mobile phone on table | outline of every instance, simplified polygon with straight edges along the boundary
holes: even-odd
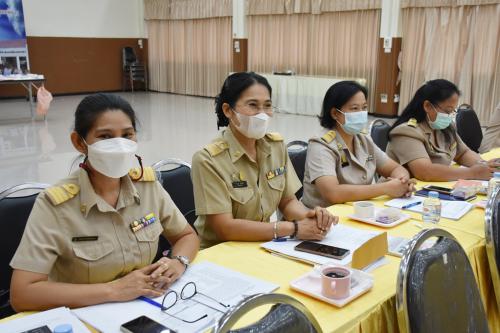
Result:
[[[451,194],[452,190],[451,188],[442,187],[433,185],[427,185],[422,188],[428,191],[435,191],[439,193],[447,194]]]
[[[318,243],[310,241],[304,241],[295,246],[295,250],[309,253],[328,257],[340,260],[346,257],[350,252],[348,249],[345,249]]]
[[[125,333],[176,333],[175,331],[170,329],[146,316],[141,316],[121,325],[120,330]]]

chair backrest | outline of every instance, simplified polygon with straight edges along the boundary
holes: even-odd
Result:
[[[377,119],[373,121],[372,122],[369,127],[370,135],[375,144],[382,150],[385,151],[388,143],[388,134],[391,127],[388,123],[381,119]]]
[[[8,301],[9,295],[10,282],[12,274],[12,270],[9,264],[20,242],[29,216],[37,196],[40,191],[48,187],[50,185],[35,183],[26,183],[5,189],[0,192],[0,223],[4,224],[0,237],[1,250],[0,261],[0,299],[0,316],[7,315],[11,313],[5,313],[7,307],[10,309]]]
[[[287,144],[287,148],[289,156],[295,171],[298,177],[302,184],[304,179],[305,165],[306,160],[308,143],[301,141],[293,141]],[[301,198],[303,194],[303,186],[296,194],[297,199]]]
[[[123,67],[134,63],[137,62],[137,57],[135,51],[133,47],[124,47],[122,50],[122,55]]]
[[[433,332],[489,332],[488,324],[480,295],[470,263],[463,249],[451,234],[439,228],[435,228],[422,231],[413,238],[404,254],[400,264],[397,282],[396,303],[399,327],[402,332],[414,333]],[[437,240],[431,247],[427,242],[421,250],[423,243],[437,236]]]
[[[485,216],[486,253],[487,253],[495,293],[498,307],[500,310],[500,225],[500,187],[494,191],[489,199],[486,207]]]
[[[469,148],[477,153],[482,141],[483,136],[480,123],[476,113],[470,105],[466,104],[462,104],[458,109],[456,117],[456,122],[457,132],[460,137]]]
[[[264,333],[322,333],[322,329],[317,321],[310,311],[299,301],[287,295],[271,293],[272,294],[258,294],[247,297],[221,317],[216,325],[211,332],[214,333],[251,333],[255,332]],[[258,307],[271,304],[274,304],[270,311],[261,319],[258,322],[246,327],[235,330],[231,330],[235,323],[245,314]]]
[[[159,181],[171,197],[174,203],[185,217],[188,223],[196,230],[194,226],[197,216],[196,216],[192,181],[191,176],[191,165],[179,159],[166,159],[153,164],[152,167],[157,173]],[[170,249],[170,245],[164,238],[160,236],[160,242],[158,252],[158,256],[164,251]]]

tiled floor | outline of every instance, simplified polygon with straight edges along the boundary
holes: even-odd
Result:
[[[78,155],[70,142],[69,136],[72,130],[73,115],[77,105],[84,95],[54,97],[53,101],[46,121],[32,121],[26,118],[29,114],[28,103],[23,100],[0,100],[0,189],[25,182],[37,182],[52,183],[66,176],[70,171],[72,163]],[[161,159],[173,157],[190,162],[193,153],[211,141],[217,134],[216,118],[214,112],[213,99],[160,93],[135,92],[137,93],[118,93],[131,103],[139,117],[139,154],[144,157],[145,164],[151,164]],[[271,130],[280,132],[287,141],[298,140],[305,140],[319,133],[321,129],[316,117],[285,114],[275,114],[271,124]]]

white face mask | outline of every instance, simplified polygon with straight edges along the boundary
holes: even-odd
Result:
[[[260,139],[264,137],[266,133],[270,119],[268,115],[264,113],[260,113],[256,115],[252,116],[245,115],[234,111],[237,117],[240,124],[239,127],[235,125],[238,130],[244,135],[249,138]]]
[[[134,167],[137,162],[135,154],[137,150],[137,142],[123,138],[110,138],[112,139],[100,140],[88,146],[88,159],[92,167],[99,172],[104,175],[111,178],[120,178],[128,174],[129,170]]]

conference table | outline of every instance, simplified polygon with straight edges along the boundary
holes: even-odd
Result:
[[[21,85],[26,91],[28,95],[29,104],[30,108],[31,119],[34,120],[35,116],[34,110],[35,106],[32,87],[38,90],[39,86],[35,85],[38,84],[41,86],[45,83],[46,79],[43,75],[35,74],[14,74],[9,76],[0,75],[0,85]]]
[[[313,269],[311,265],[270,253],[260,247],[260,242],[225,242],[199,252],[195,262],[209,261],[251,276],[275,283],[281,287],[275,292],[289,295],[299,300],[312,312],[325,332],[351,333],[358,332],[399,332],[395,300],[397,275],[401,259],[387,254],[385,264],[371,271],[374,279],[373,289],[341,308],[336,307],[290,289],[289,282]],[[485,246],[484,209],[475,208],[458,221],[444,219],[440,220],[438,227],[450,232],[465,250],[472,266],[487,315],[491,333],[500,332],[500,313],[496,303]],[[327,209],[340,217],[340,223],[352,227],[369,230],[387,231],[388,235],[410,238],[422,230],[420,226],[421,218],[420,214],[408,212],[412,218],[408,221],[389,229],[366,224],[349,219],[347,216],[353,212],[352,203],[333,205]],[[242,326],[253,322],[266,313],[268,307],[262,307],[251,312],[241,319],[237,326]],[[500,157],[500,147],[483,155],[485,159]],[[389,198],[384,196],[371,200],[377,205],[383,205]],[[442,186],[451,186],[453,182],[433,183]],[[418,182],[418,189],[428,183]],[[476,200],[484,199],[483,195]]]

